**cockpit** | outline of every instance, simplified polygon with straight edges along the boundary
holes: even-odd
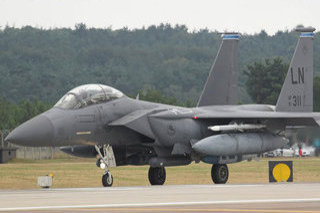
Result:
[[[125,95],[123,95],[123,93],[111,87],[105,85],[97,84],[87,84],[75,88],[70,91],[61,98],[55,105],[55,107],[58,107],[64,109],[77,109],[85,107],[90,105],[108,102],[109,101],[120,98]]]

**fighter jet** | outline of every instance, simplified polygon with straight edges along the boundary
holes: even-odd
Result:
[[[229,174],[227,164],[234,163],[260,156],[264,152],[271,151],[284,146],[287,142],[284,133],[287,126],[318,126],[320,122],[320,113],[313,113],[313,90],[312,86],[313,78],[313,46],[314,28],[297,28],[300,35],[286,78],[277,102],[276,106],[256,104],[242,105],[237,105],[237,76],[238,34],[224,34],[221,45],[196,108],[187,108],[155,103],[129,98],[117,89],[102,84],[91,84],[83,85],[71,90],[59,100],[53,108],[20,125],[7,136],[6,141],[27,146],[65,146],[61,149],[70,154],[85,157],[91,157],[100,156],[96,164],[104,170],[102,178],[102,186],[112,186],[113,178],[109,168],[113,166],[134,165],[150,165],[148,176],[151,185],[163,185],[166,179],[165,167],[187,165],[193,162],[199,163],[201,161],[212,164],[211,177],[214,183],[223,184],[227,182]]]

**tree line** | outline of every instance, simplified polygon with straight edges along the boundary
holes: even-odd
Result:
[[[27,26],[20,28],[7,26],[0,28],[0,96],[16,103],[21,100],[29,100],[36,99],[53,104],[64,94],[69,90],[79,85],[87,83],[102,83],[116,88],[128,95],[135,95],[142,90],[159,90],[164,96],[175,97],[182,102],[188,101],[195,105],[200,94],[221,42],[221,36],[218,32],[205,29],[192,32],[184,25],[171,26],[170,24],[162,24],[139,29],[130,30],[126,28],[115,30],[111,28],[100,29],[96,28],[89,28],[84,24],[77,24],[74,29],[66,28],[43,29]],[[242,35],[239,44],[239,66],[240,70],[239,81],[240,86],[239,91],[241,103],[251,103],[252,101],[246,90],[245,84],[247,76],[242,73],[249,64],[280,56],[284,62],[288,63],[292,57],[294,49],[299,37],[298,33],[294,31],[280,31],[273,35],[268,35],[265,31],[252,35]],[[316,32],[315,37],[314,53],[315,71],[318,76],[320,72],[320,34]]]
[[[249,65],[247,67],[243,72],[246,77],[245,87],[247,91],[254,103],[263,104],[275,104],[277,100],[289,66],[289,64],[283,62],[281,58],[278,57],[273,59],[267,59],[263,62],[259,61]],[[0,129],[12,129],[27,120],[47,110],[52,107],[52,104],[37,100],[22,100],[17,103],[5,100],[3,97],[0,97]],[[154,102],[187,107],[193,107],[196,105],[189,100],[183,102],[176,97],[169,97],[162,94],[161,91],[154,89],[147,89],[138,91],[139,99]],[[320,96],[316,94],[320,94],[320,77],[314,77],[314,111],[320,111]],[[134,94],[129,97],[135,98]]]
[[[84,24],[77,24],[74,29],[65,28],[55,29],[44,29],[27,26],[20,28],[6,26],[0,29],[0,98],[0,129],[7,128],[12,128],[31,117],[47,109],[69,90],[82,84],[91,83],[100,83],[112,86],[133,97],[140,92],[140,99],[182,106],[195,106],[199,97],[213,61],[221,42],[221,36],[218,32],[205,29],[191,32],[183,25],[172,26],[167,24],[132,30],[125,28],[117,30],[110,28],[103,29],[89,28]],[[298,39],[298,34],[294,31],[280,31],[273,35],[268,35],[265,31],[252,35],[242,35],[239,44],[239,103],[260,103],[275,104],[279,93]],[[318,77],[320,72],[320,33],[315,33],[314,56],[315,77],[314,84],[314,108],[318,111],[320,107],[319,95],[320,91],[320,81]]]
[[[13,103],[9,101],[4,100],[4,98],[0,97],[0,130],[10,130],[33,117],[47,110],[51,107],[51,105],[38,100],[24,100],[20,101],[17,103]]]

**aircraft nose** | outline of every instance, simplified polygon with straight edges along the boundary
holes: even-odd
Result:
[[[7,141],[15,144],[27,146],[49,146],[53,139],[54,133],[54,127],[52,123],[49,119],[49,118],[44,115],[38,115],[32,119],[22,124],[13,130],[5,139]]]

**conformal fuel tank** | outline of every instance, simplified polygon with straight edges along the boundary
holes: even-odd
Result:
[[[269,133],[234,133],[232,134],[223,134],[211,136],[203,139],[194,144],[192,147],[194,150],[200,153],[213,156],[234,155],[252,154],[261,153],[273,150],[281,147],[285,145],[288,141],[286,138],[276,135]]]

